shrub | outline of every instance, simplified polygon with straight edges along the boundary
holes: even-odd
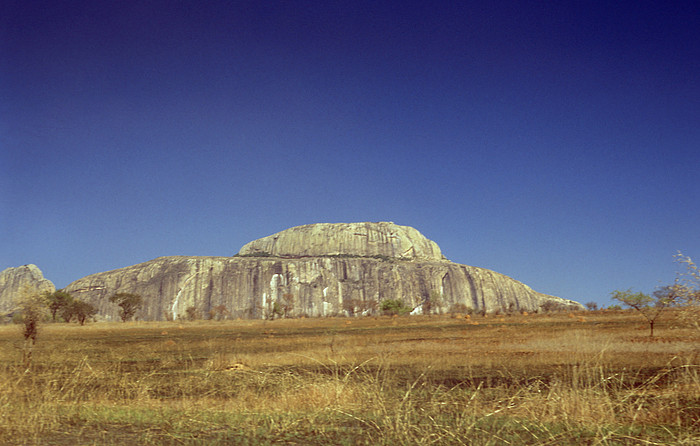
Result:
[[[295,294],[291,293],[286,293],[282,295],[283,301],[281,305],[281,309],[283,314],[285,318],[291,317],[291,316],[294,311],[295,304],[297,300]]]
[[[466,314],[468,313],[470,309],[465,305],[467,304],[459,303],[453,303],[450,307],[449,311],[451,315],[462,314]]]
[[[381,309],[383,314],[391,316],[396,315],[401,315],[409,313],[412,311],[412,308],[408,306],[402,301],[398,299],[388,299],[381,302]]]
[[[422,310],[423,314],[430,314],[434,312],[439,313],[440,309],[443,304],[442,296],[439,292],[435,290],[431,290],[428,297],[425,298],[422,305]]]
[[[231,314],[225,305],[218,305],[213,308],[215,315],[216,320],[221,320],[226,318],[230,316]]]
[[[269,312],[268,310],[267,318],[270,320],[274,320],[276,318],[282,317],[284,315],[284,311],[282,305],[277,301],[275,301],[270,304]]]
[[[574,309],[574,307],[563,302],[551,301],[545,301],[540,307],[541,310],[546,313],[553,312],[557,312],[570,311]]]
[[[200,314],[196,307],[195,306],[191,306],[186,309],[187,320],[192,321],[196,321],[194,320],[200,319]]]

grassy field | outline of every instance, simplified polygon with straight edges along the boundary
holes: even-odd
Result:
[[[665,444],[700,445],[700,339],[698,331],[680,326],[671,313],[658,322],[653,339],[648,337],[648,325],[634,312],[592,312],[576,314],[457,318],[447,316],[346,319],[342,318],[263,321],[104,323],[85,325],[43,324],[29,368],[22,364],[22,339],[19,326],[0,326],[0,444],[369,444],[465,444],[488,445],[515,444]]]

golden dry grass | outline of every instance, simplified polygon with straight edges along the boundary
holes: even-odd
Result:
[[[0,326],[0,444],[582,444],[700,444],[700,341],[697,330],[679,325],[671,313],[659,323],[654,339],[647,337],[648,327],[632,312],[593,312],[589,313],[498,317],[420,317],[171,323],[105,323],[83,326],[52,324],[42,326],[29,369],[21,364],[21,335],[17,326]]]

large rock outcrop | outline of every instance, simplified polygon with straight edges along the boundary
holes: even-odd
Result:
[[[55,285],[50,281],[45,279],[40,269],[32,264],[8,268],[0,272],[0,314],[5,314],[11,312],[15,307],[16,298],[25,292],[43,293],[44,292],[55,292]]]
[[[149,320],[183,317],[189,307],[204,315],[226,308],[230,317],[253,318],[268,317],[275,310],[294,316],[359,315],[373,313],[384,299],[399,299],[410,305],[418,313],[430,307],[430,312],[444,312],[454,309],[492,312],[498,310],[518,310],[535,311],[547,303],[582,309],[578,303],[539,293],[518,281],[486,269],[458,264],[445,260],[437,245],[412,228],[383,223],[323,224],[300,226],[248,243],[233,257],[163,257],[117,270],[91,275],[71,283],[66,289],[74,296],[92,303],[106,319],[118,319],[118,308],[107,299],[116,292],[136,293],[142,295],[145,303],[137,318]]]

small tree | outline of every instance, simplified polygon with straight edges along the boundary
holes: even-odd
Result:
[[[98,311],[96,307],[89,303],[82,301],[78,299],[75,299],[70,306],[72,311],[72,315],[76,318],[78,322],[81,326],[85,323],[86,319],[95,315]]]
[[[45,294],[45,299],[48,303],[48,307],[51,312],[52,319],[55,323],[57,314],[58,313],[70,305],[73,300],[72,296],[67,292],[61,289],[54,292]]]
[[[68,304],[64,306],[60,309],[60,316],[63,320],[64,322],[69,323],[70,323],[73,318],[74,314],[75,316],[74,309],[75,302],[73,301]]]
[[[110,302],[116,303],[120,308],[120,316],[123,322],[125,322],[133,317],[137,311],[141,308],[142,302],[141,296],[131,293],[117,293],[109,298]]]
[[[672,287],[662,287],[651,296],[640,292],[635,293],[630,289],[623,291],[616,290],[611,294],[613,300],[616,300],[627,306],[636,310],[646,318],[650,326],[650,337],[653,337],[654,326],[655,322],[663,311],[665,309],[672,305],[675,299],[675,293]]]
[[[24,325],[23,330],[24,341],[25,340],[23,351],[23,362],[27,368],[31,362],[33,348],[38,334],[39,324],[47,315],[47,304],[45,295],[40,294],[29,286],[25,286],[20,292],[19,297],[16,302],[21,314],[21,323]]]
[[[590,311],[594,311],[598,309],[598,305],[596,302],[592,302],[592,301],[585,304],[586,308]]]

